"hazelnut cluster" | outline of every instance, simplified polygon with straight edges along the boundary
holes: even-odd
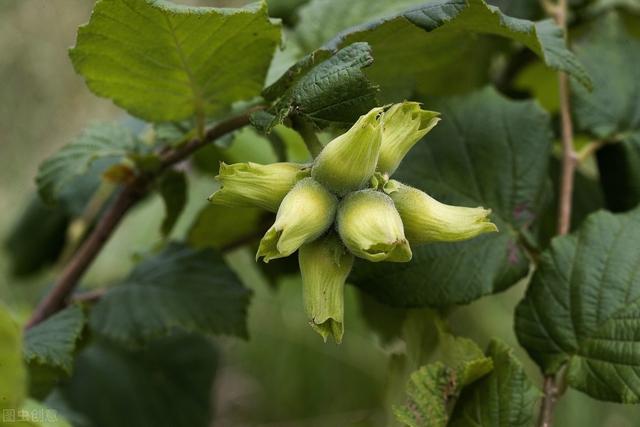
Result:
[[[261,240],[256,257],[268,262],[272,259],[287,257],[297,251],[303,284],[304,304],[311,325],[326,340],[330,334],[339,343],[343,335],[343,288],[356,256],[372,262],[409,262],[412,257],[411,246],[432,242],[465,240],[483,233],[497,231],[496,227],[489,219],[490,209],[459,207],[441,203],[422,191],[390,179],[409,150],[439,122],[438,113],[424,110],[416,102],[403,102],[384,108],[375,108],[363,116],[345,133],[327,143],[311,164],[278,163],[263,165],[253,163],[221,164],[218,179],[222,187],[210,197],[211,202],[228,206],[257,206],[277,213],[275,221]]]

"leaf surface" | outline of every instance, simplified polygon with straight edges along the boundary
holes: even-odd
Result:
[[[617,142],[603,148],[597,152],[598,165],[608,207],[614,211],[624,211],[634,208],[640,201],[640,117],[640,111],[637,100],[640,95],[640,38],[632,32],[639,24],[612,11],[594,22],[576,39],[575,46],[576,53],[594,80],[594,90],[590,92],[576,84],[572,86],[572,105],[578,129],[588,133],[598,140]]]
[[[264,96],[268,99],[277,99],[273,108],[266,112],[260,112],[254,115],[254,123],[268,131],[289,117],[311,123],[320,129],[328,126],[347,127],[357,120],[359,116],[364,114],[377,105],[377,87],[368,80],[362,70],[374,62],[368,43],[355,43],[338,50],[332,54],[332,50],[320,49],[308,55],[290,68],[282,77],[264,91]]]
[[[438,95],[464,92],[486,83],[489,75],[490,58],[499,46],[490,36],[498,36],[503,39],[520,43],[535,53],[551,69],[564,71],[572,75],[585,86],[589,87],[590,79],[573,54],[567,49],[561,30],[549,20],[535,22],[507,16],[496,7],[487,5],[483,0],[435,0],[413,7],[410,1],[398,2],[375,2],[357,1],[353,13],[342,10],[347,5],[339,1],[314,0],[301,12],[302,18],[296,31],[309,48],[319,47],[316,43],[325,40],[333,22],[342,27],[344,22],[362,24],[338,29],[345,30],[325,45],[331,48],[343,47],[356,42],[368,42],[374,53],[375,62],[366,74],[382,87],[382,99],[386,101],[397,101],[409,96],[416,88],[421,94]],[[374,16],[383,18],[363,23],[358,21],[356,13],[364,7]]]
[[[480,348],[471,340],[467,338],[454,336],[438,328],[436,353],[432,356],[436,361],[423,366],[411,374],[407,387],[407,398],[405,404],[393,407],[396,418],[405,425],[412,427],[446,427],[450,417],[451,410],[463,388],[476,381],[489,373],[493,368],[493,361],[484,355]]]
[[[128,129],[117,125],[104,123],[91,126],[72,142],[44,161],[40,166],[36,177],[36,181],[40,195],[44,201],[50,204],[56,203],[64,194],[64,189],[78,177],[87,174],[96,161],[101,160],[112,164],[121,160],[128,154],[138,150],[138,143]]]
[[[280,26],[269,20],[265,2],[240,9],[180,6],[164,0],[102,0],[96,4],[89,23],[79,28],[76,46],[69,53],[76,71],[84,77],[89,88],[96,94],[110,99],[133,115],[151,121],[177,121],[193,117],[203,118],[216,116],[227,111],[233,102],[252,98],[260,93],[276,45],[280,37]]]
[[[640,321],[640,252],[640,209],[625,214],[595,213],[586,219],[577,234],[555,238],[549,250],[544,252],[525,297],[516,309],[516,330],[519,341],[545,372],[556,372],[562,364],[567,364],[567,383],[597,399],[628,403],[640,403],[640,330],[637,326]]]
[[[140,427],[205,427],[210,425],[211,409],[211,391],[217,365],[217,353],[211,342],[202,336],[177,335],[150,343],[144,349],[129,351],[110,343],[99,341],[93,344],[81,353],[72,378],[63,390],[65,397],[75,411],[82,413],[93,425],[105,427],[135,426]]]
[[[490,344],[486,355],[492,358],[494,369],[491,373],[464,390],[456,406],[451,425],[453,427],[527,427],[535,425],[536,407],[541,394],[528,378],[522,365],[515,357],[512,349],[500,341],[493,340]]]
[[[67,374],[71,373],[77,341],[79,340],[85,324],[85,316],[80,306],[75,305],[57,313],[41,323],[29,329],[25,335],[24,358],[29,363],[38,363],[62,369]]]
[[[164,251],[142,261],[124,282],[112,288],[91,311],[90,324],[95,331],[118,342],[135,346],[141,345],[153,338],[169,335],[176,329],[207,334],[226,334],[247,337],[246,316],[250,293],[240,282],[236,275],[226,265],[221,256],[209,249],[195,250],[181,244],[171,243]]]
[[[413,259],[408,263],[358,263],[352,278],[353,282],[385,303],[400,306],[423,306],[442,307],[470,302],[482,296],[500,291],[512,285],[527,274],[529,262],[520,241],[520,232],[527,229],[539,216],[543,208],[551,143],[551,134],[548,115],[532,102],[518,102],[507,100],[491,88],[468,95],[437,102],[429,108],[442,113],[442,122],[414,147],[400,167],[394,178],[425,191],[440,201],[451,204],[473,207],[482,206],[493,210],[491,217],[500,231],[457,243],[436,243],[413,247]]]

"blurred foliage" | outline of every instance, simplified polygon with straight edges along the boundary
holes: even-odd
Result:
[[[224,337],[211,341],[185,336],[172,339],[182,340],[184,352],[177,354],[163,352],[161,342],[149,350],[127,351],[112,343],[100,342],[81,348],[79,362],[62,392],[49,397],[48,403],[79,427],[87,420],[80,410],[103,425],[181,425],[172,417],[183,414],[189,426],[203,425],[201,414],[214,407],[217,415],[213,427],[268,426],[272,427],[391,426],[383,407],[403,393],[406,375],[389,382],[400,371],[397,354],[403,351],[407,338],[403,333],[409,311],[381,306],[353,286],[347,287],[345,320],[347,340],[339,347],[324,343],[306,326],[299,276],[280,274],[292,270],[291,265],[257,266],[248,249],[239,249],[225,256],[254,296],[249,307],[248,342]],[[87,199],[69,210],[51,210],[36,199],[33,181],[39,162],[78,135],[92,120],[132,122],[108,101],[94,97],[74,72],[65,50],[74,42],[76,27],[87,21],[93,3],[82,0],[0,0],[0,143],[0,239],[9,245],[0,255],[0,300],[8,301],[19,319],[40,297],[56,271],[40,269],[53,264],[63,251],[70,221],[83,212]],[[212,213],[205,199],[218,185],[211,179],[219,161],[255,161],[264,163],[287,159],[299,161],[309,158],[298,133],[278,127],[266,138],[249,129],[237,132],[232,138],[198,153],[187,191],[187,205],[167,238],[181,239],[186,236],[197,245],[219,247],[232,240],[248,238],[229,229],[222,235],[193,220]],[[152,195],[128,216],[84,279],[83,290],[115,283],[125,277],[141,255],[154,251],[165,239],[161,232],[163,205],[159,195]],[[453,332],[474,339],[484,348],[492,336],[500,336],[512,347],[535,383],[540,384],[538,369],[518,345],[513,330],[513,310],[523,294],[523,282],[505,292],[459,308],[450,314]],[[571,389],[559,403],[555,420],[558,426],[625,427],[637,425],[638,409],[595,401]],[[522,95],[532,94],[551,114],[557,112],[555,75],[530,57],[511,74],[495,74],[509,77],[501,89]],[[578,174],[574,223],[603,204],[594,165]],[[199,376],[186,379],[206,396],[217,370],[212,404],[204,399],[167,398],[166,385],[177,379],[170,374],[177,369],[186,371],[200,365]],[[575,0],[577,22],[586,21],[614,7],[637,12],[634,0]],[[269,0],[270,13],[283,19],[288,35],[300,20],[298,9],[306,0]],[[304,53],[290,36],[268,74],[271,82]],[[507,13],[522,18],[541,18],[537,0],[491,1]],[[239,6],[246,1],[190,0],[185,4]],[[637,16],[624,15],[628,31],[640,35]],[[258,219],[249,211],[239,215],[259,229]],[[134,383],[159,400],[149,401],[130,385]],[[36,245],[19,237],[25,233],[46,244]],[[616,159],[619,154],[603,151],[598,160]],[[557,175],[557,163],[552,160],[549,180]],[[550,213],[555,212],[553,191],[549,189]],[[114,366],[126,367],[118,376],[112,375]],[[28,272],[38,273],[27,279],[13,277]],[[155,366],[150,375],[140,375],[150,365]],[[548,224],[545,242],[554,224]]]

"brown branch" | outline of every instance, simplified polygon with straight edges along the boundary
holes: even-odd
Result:
[[[543,389],[544,395],[540,411],[538,426],[541,427],[551,427],[553,423],[553,415],[556,403],[559,397],[559,390],[557,385],[555,376],[551,375],[546,375],[544,381]]]
[[[577,155],[574,149],[573,142],[573,128],[570,109],[569,88],[568,76],[564,73],[559,73],[559,89],[561,109],[562,137],[562,172],[559,191],[559,200],[558,223],[557,233],[560,235],[568,234],[570,227],[575,168],[577,163]]]
[[[138,175],[126,184],[117,196],[115,200],[100,219],[91,233],[63,269],[48,295],[38,304],[25,328],[30,328],[46,319],[64,307],[67,301],[75,289],[80,279],[94,260],[117,227],[124,216],[149,190],[149,186],[157,176],[177,163],[185,159],[199,149],[218,138],[226,134],[249,124],[249,114],[261,107],[256,107],[240,115],[218,123],[207,131],[203,139],[195,139],[176,149],[161,154],[161,166],[156,172]]]
[[[68,300],[68,304],[81,303],[87,304],[94,303],[100,300],[107,292],[107,288],[99,288],[93,290],[75,294],[71,296]]]
[[[569,78],[565,72],[558,72],[558,78],[562,139],[562,172],[559,190],[559,202],[557,235],[566,235],[570,229],[574,179],[577,157],[573,142],[573,125],[571,115]],[[543,389],[544,396],[541,405],[538,423],[538,427],[551,427],[553,423],[553,416],[556,403],[562,392],[558,384],[558,380],[564,374],[545,374]],[[546,8],[547,12],[553,17],[564,32],[565,38],[568,43],[567,30],[568,0],[559,0],[554,8],[550,9],[547,1]]]

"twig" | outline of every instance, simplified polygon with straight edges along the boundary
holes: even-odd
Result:
[[[94,303],[100,300],[107,292],[107,288],[101,288],[93,290],[75,294],[71,296],[68,300],[68,304],[79,303]]]
[[[192,140],[177,149],[161,154],[161,165],[156,172],[138,175],[125,185],[116,198],[112,205],[108,208],[91,233],[66,265],[48,295],[40,302],[26,326],[27,329],[41,322],[64,307],[67,300],[76,288],[79,280],[92,263],[129,209],[135,205],[149,190],[149,186],[157,176],[169,168],[190,156],[194,152],[220,137],[248,124],[250,113],[261,107],[256,107],[240,115],[218,123],[205,133],[204,138]]]
[[[582,148],[577,154],[577,159],[578,163],[583,163],[592,156],[599,150],[604,146],[615,141],[607,140],[597,140],[589,143]]]
[[[544,396],[540,410],[539,423],[538,422],[539,427],[551,427],[553,422],[553,412],[559,396],[558,389],[555,376],[549,375],[550,376],[545,376],[543,389],[544,393]]]
[[[562,137],[562,174],[560,183],[559,196],[558,228],[556,233],[563,235],[569,232],[570,226],[574,180],[574,174],[577,162],[577,157],[573,145],[573,127],[571,118],[569,94],[569,87],[568,76],[564,73],[559,73],[559,89],[561,109]]]
[[[559,193],[558,225],[557,234],[564,235],[569,233],[571,216],[574,181],[574,176],[577,160],[573,142],[573,125],[571,115],[569,79],[566,73],[558,72],[558,79],[562,135],[562,172]],[[544,395],[540,410],[538,427],[551,427],[553,423],[553,415],[556,403],[561,393],[557,382],[559,378],[555,375],[545,375],[543,389]],[[548,1],[543,1],[543,5],[549,14],[553,17],[564,32],[567,41],[567,22],[568,4],[567,0],[559,0],[555,7],[549,8]]]

